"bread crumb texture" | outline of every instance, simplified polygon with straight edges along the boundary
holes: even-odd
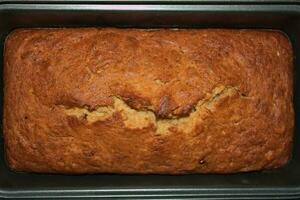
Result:
[[[172,174],[195,173],[229,173],[277,168],[286,164],[290,158],[294,126],[293,95],[293,54],[290,42],[284,34],[278,31],[214,29],[162,29],[69,28],[65,29],[17,29],[6,38],[4,57],[4,117],[3,121],[6,158],[10,167],[17,171],[56,173],[161,173]]]
[[[63,108],[66,114],[70,116],[74,116],[80,119],[85,118],[88,123],[93,123],[98,121],[102,121],[112,117],[114,113],[121,113],[122,118],[124,122],[125,127],[129,129],[140,129],[145,128],[151,126],[155,126],[157,134],[161,134],[168,133],[170,128],[175,128],[183,132],[187,132],[188,133],[195,130],[197,122],[201,119],[201,115],[206,115],[208,111],[212,112],[217,101],[222,98],[228,97],[234,94],[237,90],[231,87],[220,87],[215,89],[209,99],[200,101],[196,104],[195,109],[188,117],[177,118],[171,119],[157,119],[154,112],[150,110],[136,110],[129,107],[121,98],[117,97],[113,97],[113,106],[105,106],[99,107],[92,111],[89,111],[87,107],[81,108],[76,107],[68,108]]]

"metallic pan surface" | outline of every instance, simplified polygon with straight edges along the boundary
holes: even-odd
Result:
[[[0,145],[1,149],[0,166],[0,197],[26,197],[30,198],[37,197],[100,197],[149,198],[211,198],[238,199],[245,198],[249,199],[262,198],[300,198],[300,138],[298,133],[300,125],[300,82],[300,61],[296,58],[300,57],[300,5],[295,1],[289,1],[285,3],[278,1],[274,4],[266,4],[267,1],[240,1],[229,1],[223,1],[207,1],[200,3],[196,1],[177,4],[163,3],[158,1],[154,3],[128,2],[123,4],[91,1],[83,3],[77,0],[64,2],[30,1],[0,1],[0,25],[1,53],[3,54],[3,46],[5,38],[9,32],[18,27],[85,27],[96,26],[139,27],[182,27],[187,28],[191,27],[206,28],[253,28],[276,29],[284,31],[290,38],[293,44],[295,60],[295,95],[294,99],[295,105],[296,122],[293,159],[285,168],[272,171],[244,173],[229,175],[183,175],[179,176],[161,175],[121,175],[109,174],[87,175],[62,175],[19,173],[12,172],[6,166],[3,151],[3,142],[1,136]],[[1,90],[0,104],[3,104],[3,91]],[[0,70],[2,78],[3,67]],[[3,80],[0,87],[3,87]],[[1,62],[3,66],[3,56]]]

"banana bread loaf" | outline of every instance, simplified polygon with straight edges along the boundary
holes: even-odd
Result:
[[[11,169],[18,171],[54,173],[165,173],[169,174],[192,173],[228,173],[277,168],[286,164],[290,157],[294,127],[293,94],[293,55],[290,42],[282,32],[261,30],[195,29],[162,29],[68,28],[66,29],[18,29],[12,32],[6,40],[4,58],[4,135],[6,158]]]

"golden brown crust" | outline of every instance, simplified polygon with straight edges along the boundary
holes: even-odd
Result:
[[[10,168],[19,171],[66,173],[94,173],[101,172],[126,173],[227,173],[275,168],[283,166],[289,159],[291,150],[294,122],[294,114],[292,102],[293,84],[292,48],[287,38],[281,32],[256,30],[197,29],[181,30],[161,29],[156,30],[97,28],[82,28],[80,29],[19,29],[10,34],[5,43],[5,73],[4,131],[6,155]]]

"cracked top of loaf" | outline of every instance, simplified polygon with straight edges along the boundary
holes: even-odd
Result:
[[[95,173],[99,172],[134,173],[177,173],[212,172],[225,173],[256,170],[279,167],[285,164],[290,156],[294,122],[292,99],[293,95],[292,50],[289,40],[281,32],[256,30],[198,29],[150,29],[79,28],[75,29],[18,29],[10,34],[5,43],[5,73],[4,131],[6,156],[10,167],[15,170],[22,171],[69,173]]]

